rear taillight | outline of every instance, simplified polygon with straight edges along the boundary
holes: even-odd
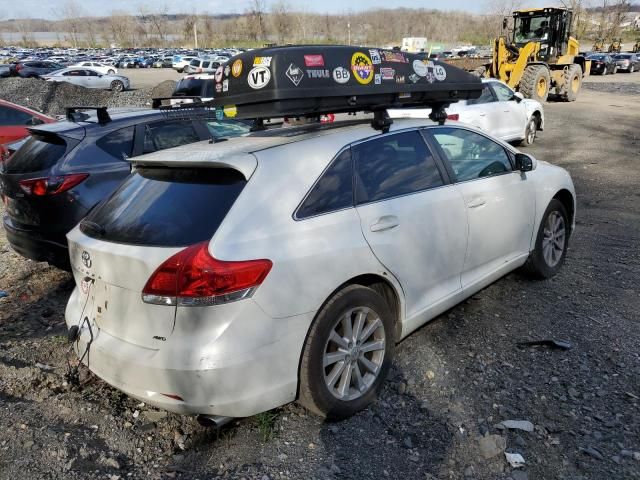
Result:
[[[64,175],[30,179],[24,179],[19,181],[19,185],[24,192],[31,195],[40,196],[55,195],[66,191],[76,186],[87,178],[90,175],[86,173],[78,173],[76,174]]]
[[[272,266],[272,262],[266,259],[243,261],[223,261],[213,258],[208,251],[208,242],[202,242],[182,250],[165,261],[149,278],[142,292],[142,298],[145,303],[165,305],[204,306],[226,303],[250,297],[256,287],[264,281]]]
[[[19,72],[23,67],[24,69],[24,65],[20,64],[17,64],[15,68],[16,72]]]
[[[447,117],[448,120],[457,121],[459,120],[459,114],[448,114]]]

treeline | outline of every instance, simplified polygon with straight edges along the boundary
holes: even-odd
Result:
[[[515,8],[523,6],[518,0],[490,0],[487,4],[487,14],[480,15],[457,11],[446,11],[431,9],[376,9],[346,14],[321,14],[292,10],[286,0],[271,1],[267,7],[267,0],[251,0],[245,13],[232,15],[168,14],[166,7],[160,9],[141,6],[133,13],[117,11],[106,17],[91,17],[73,0],[69,0],[59,14],[61,19],[55,21],[22,19],[0,22],[0,32],[16,32],[22,46],[32,46],[36,43],[31,32],[57,32],[58,44],[76,47],[103,47],[114,45],[121,47],[194,47],[196,35],[199,47],[260,46],[266,43],[344,43],[378,45],[399,45],[403,37],[427,37],[430,42],[450,44],[458,43],[487,44],[501,32],[502,18]],[[621,21],[634,6],[627,0],[598,0],[607,8],[603,11],[590,9],[583,0],[568,0],[574,11],[574,33],[580,38],[604,37],[619,34]]]

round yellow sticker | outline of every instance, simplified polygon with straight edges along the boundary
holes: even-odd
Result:
[[[374,77],[374,67],[370,58],[365,54],[361,52],[355,52],[352,57],[351,64],[351,69],[354,76],[360,84],[369,84]]]

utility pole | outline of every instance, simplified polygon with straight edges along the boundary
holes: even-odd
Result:
[[[194,41],[195,49],[198,49],[198,45],[197,28],[197,20],[195,20],[193,25]]]
[[[348,32],[348,44],[350,47],[351,43],[351,25],[349,20],[347,24]]]

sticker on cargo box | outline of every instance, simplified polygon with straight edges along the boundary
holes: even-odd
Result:
[[[411,93],[407,92],[403,92],[398,94],[398,98],[401,99],[411,98]]]
[[[414,60],[413,63],[413,69],[416,74],[421,77],[425,77],[427,74],[427,70],[428,72],[427,66],[423,61],[419,60]]]
[[[376,85],[380,85],[382,82],[382,78],[381,74],[375,74],[375,78],[374,82]]]
[[[381,69],[380,67],[380,73],[382,77],[382,80],[385,81],[394,80],[395,74],[395,69],[386,67],[382,67]]]
[[[224,69],[222,66],[219,66],[216,70],[214,76],[216,82],[219,83],[222,81]]]
[[[226,79],[222,82],[222,90],[223,92],[227,92],[229,88],[229,81],[230,80]]]
[[[304,55],[304,60],[306,68],[307,67],[324,67],[325,65],[323,55],[319,54],[315,54],[313,55]]]
[[[271,65],[272,57],[254,57],[254,59],[253,66],[256,67],[261,66],[266,67],[270,67]]]
[[[296,87],[298,86],[304,77],[304,72],[298,67],[293,63],[289,65],[289,66],[286,72],[286,75]]]
[[[251,88],[255,89],[259,89],[263,88],[270,82],[271,78],[271,72],[267,67],[263,66],[259,66],[254,68],[249,72],[248,79],[248,83]]]
[[[379,51],[376,49],[370,49],[369,51],[371,59],[373,64],[379,64],[381,63],[381,59]]]
[[[224,69],[224,76],[227,77],[228,77],[231,69],[232,68],[228,65],[226,65]]]
[[[238,77],[242,74],[243,67],[243,63],[242,60],[238,59],[233,63],[231,72],[233,76],[237,78]]]
[[[336,83],[343,84],[347,84],[350,79],[351,74],[350,73],[346,68],[342,67],[338,67],[333,70],[333,79]]]
[[[236,117],[237,113],[237,108],[234,104],[230,106],[225,106],[223,110],[225,116],[231,118]]]
[[[446,78],[446,70],[443,66],[439,65],[435,65],[433,71],[435,78],[439,81],[444,81]]]
[[[357,81],[361,84],[365,85],[371,83],[374,77],[374,68],[371,59],[365,54],[361,52],[355,52],[352,57],[351,64],[351,69]]]
[[[383,51],[382,53],[382,57],[383,61],[387,62],[404,63],[408,63],[408,61],[406,57],[403,53],[395,51]]]
[[[409,80],[413,83],[415,84],[416,83],[421,79],[421,77],[414,73],[409,76]]]

